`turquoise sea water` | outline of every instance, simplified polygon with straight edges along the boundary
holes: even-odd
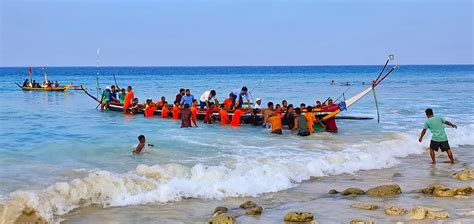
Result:
[[[313,176],[335,175],[366,170],[386,168],[399,164],[399,158],[422,153],[429,143],[429,135],[421,145],[416,140],[423,125],[425,108],[430,107],[439,115],[458,124],[459,130],[447,129],[451,146],[473,145],[474,65],[446,65],[414,66],[406,65],[397,70],[380,85],[377,90],[382,121],[378,124],[376,119],[367,121],[337,120],[340,132],[336,134],[321,133],[305,138],[293,136],[286,132],[281,136],[271,135],[268,130],[259,127],[247,126],[232,128],[200,123],[200,128],[180,129],[180,123],[168,119],[127,116],[117,112],[96,110],[96,103],[80,91],[56,92],[29,92],[20,90],[13,82],[22,82],[27,74],[27,68],[0,68],[1,117],[0,162],[0,201],[6,201],[15,196],[12,192],[20,190],[37,196],[39,210],[52,217],[89,204],[98,204],[106,206],[119,206],[173,201],[188,197],[203,198],[220,198],[240,196],[254,196],[262,193],[279,191],[294,187]],[[233,89],[246,85],[250,89],[265,79],[254,91],[252,96],[263,98],[264,106],[268,101],[279,102],[284,98],[297,106],[301,103],[312,104],[317,100],[324,100],[328,97],[336,98],[348,88],[339,84],[347,81],[354,84],[344,95],[348,97],[368,87],[361,82],[368,83],[377,76],[382,66],[309,66],[301,67],[100,67],[100,82],[102,86],[114,84],[113,73],[121,86],[131,85],[140,101],[150,97],[156,102],[163,95],[171,102],[180,88],[190,88],[196,99],[206,90],[215,89],[221,101]],[[82,84],[95,94],[97,68],[49,67],[49,78],[64,83]],[[377,117],[372,95],[368,96],[340,115]],[[155,145],[151,152],[136,156],[129,154],[140,133],[146,135],[148,142]],[[39,68],[35,68],[34,79],[43,80]],[[330,85],[330,80],[336,80],[337,85]],[[59,208],[55,210],[46,201]]]

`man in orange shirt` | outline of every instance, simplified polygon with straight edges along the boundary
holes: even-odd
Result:
[[[233,94],[229,94],[229,98],[226,98],[223,103],[224,103],[225,107],[225,108],[227,111],[231,109],[232,105],[232,101],[231,97],[232,97],[231,95]]]
[[[164,96],[162,96],[160,101],[156,102],[156,106],[159,108],[161,108],[166,100]]]
[[[156,109],[155,105],[152,100],[153,99],[147,99],[146,104],[146,108],[144,112],[144,116],[147,117],[153,117],[154,113],[154,112]]]
[[[204,119],[204,123],[206,123],[211,124],[215,122],[215,120],[213,116],[214,110],[218,109],[216,104],[211,104],[206,111],[205,117]]]
[[[192,118],[193,120],[197,120],[197,113],[199,110],[197,108],[197,100],[194,99],[192,102],[191,112],[192,114]]]
[[[266,121],[266,122],[270,124],[272,128],[272,133],[277,134],[282,134],[282,122],[280,117],[276,115],[272,114],[271,114]]]
[[[220,118],[222,126],[223,125],[225,125],[229,123],[229,116],[227,110],[226,112],[226,107],[225,105],[221,105],[221,107],[219,113]]]
[[[314,133],[314,122],[317,120],[315,116],[314,112],[312,112],[312,107],[310,106],[308,106],[306,110],[307,110],[307,111],[304,116],[305,116],[307,121],[308,127],[311,133]]]
[[[132,88],[133,87],[129,86],[128,85],[127,90],[128,91],[125,97],[123,108],[124,115],[126,112],[127,114],[127,110],[131,104],[132,99],[134,99],[134,94],[132,90]]]
[[[241,118],[240,120],[242,113],[243,115],[243,112],[241,108],[241,106],[239,103],[236,107],[236,108],[232,117],[232,119],[230,125],[234,127],[240,126]]]
[[[169,113],[169,110],[167,102],[165,102],[167,101],[163,102],[163,105],[161,111],[161,117],[163,118],[167,118]]]
[[[175,101],[174,104],[172,111],[172,116],[173,120],[178,120],[179,118],[180,109],[179,106],[179,102]]]

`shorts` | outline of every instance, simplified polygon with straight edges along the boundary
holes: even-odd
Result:
[[[443,152],[448,151],[450,148],[448,141],[439,142],[431,140],[430,146],[430,150],[431,149],[437,152],[439,148]]]
[[[301,136],[309,136],[310,134],[309,130],[308,132],[299,132],[298,135]]]
[[[280,129],[278,130],[273,131],[270,133],[276,134],[280,134],[281,135],[282,134],[282,130]]]

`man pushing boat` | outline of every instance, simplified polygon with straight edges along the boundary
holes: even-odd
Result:
[[[425,122],[424,127],[421,133],[419,138],[419,142],[421,143],[425,134],[428,128],[431,131],[432,135],[430,146],[430,155],[432,160],[432,164],[436,164],[436,160],[434,151],[438,151],[439,148],[443,152],[447,152],[451,164],[454,164],[454,158],[449,145],[447,135],[445,131],[445,125],[447,125],[457,129],[457,126],[449,121],[437,116],[435,117],[432,109],[429,108],[424,111],[428,119]]]

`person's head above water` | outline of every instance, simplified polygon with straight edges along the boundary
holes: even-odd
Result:
[[[210,93],[211,98],[212,97],[216,96],[216,91],[215,90],[211,90]]]
[[[191,92],[190,93],[190,89],[186,89],[186,91],[185,91],[187,96],[189,96]]]
[[[432,109],[430,108],[429,108],[425,110],[425,113],[428,118],[432,117],[434,114]]]
[[[302,114],[301,113],[301,109],[299,108],[295,108],[295,113],[298,115]]]
[[[179,91],[180,94],[183,95],[185,94],[185,89],[181,88]]]
[[[285,109],[288,105],[288,102],[285,100],[282,101],[282,105]]]
[[[132,87],[130,86],[128,86],[127,89],[128,92],[132,91]]]
[[[187,104],[184,104],[184,108],[189,108],[189,104],[185,103]]]
[[[269,109],[273,110],[274,106],[273,102],[269,102],[267,103],[268,109]]]
[[[145,139],[146,140],[144,135],[140,135],[139,134],[138,139],[141,143],[145,143]]]

